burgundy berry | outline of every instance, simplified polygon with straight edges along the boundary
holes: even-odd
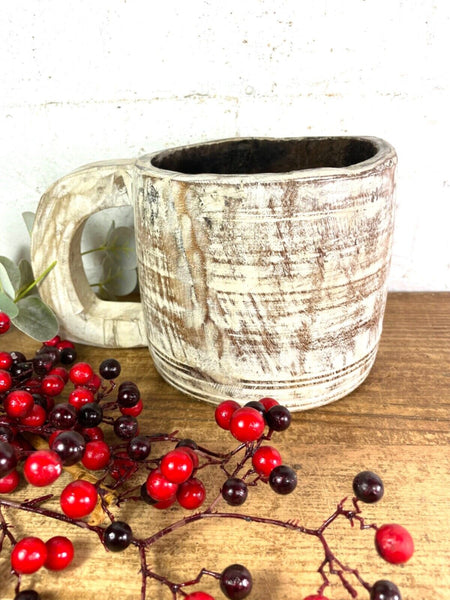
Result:
[[[44,564],[45,568],[54,571],[60,571],[69,566],[73,559],[74,555],[74,548],[72,542],[66,537],[60,536],[56,536],[49,539],[45,544],[47,548],[47,558]]]
[[[137,461],[141,461],[146,459],[150,454],[151,450],[150,437],[143,435],[141,436],[137,436],[131,439],[128,445],[127,452],[131,459]]]
[[[176,448],[182,447],[185,448],[187,447],[195,451],[198,447],[197,443],[193,440],[189,438],[183,438],[185,439],[181,439],[176,445]]]
[[[383,497],[384,491],[383,483],[380,477],[376,474],[370,471],[363,471],[356,475],[353,481],[353,491],[358,500],[367,503],[374,503],[379,501]]]
[[[74,363],[77,358],[77,353],[75,349],[70,347],[65,347],[61,348],[57,348],[60,349],[60,360],[62,364],[66,365],[70,365]]]
[[[254,454],[252,458],[252,463],[253,467],[258,474],[265,477],[269,477],[270,473],[276,467],[282,464],[282,459],[280,454],[277,449],[271,446],[261,446]]]
[[[0,312],[0,335],[5,333],[10,329],[11,323],[10,317],[4,312]]]
[[[73,519],[80,519],[89,515],[94,509],[97,503],[98,495],[97,490],[93,484],[84,480],[77,480],[68,484],[61,493],[60,500],[60,505],[65,515]]]
[[[407,562],[412,556],[414,552],[414,545],[413,540],[410,534],[403,526],[396,524],[385,524],[377,529],[375,536],[375,545],[378,552],[383,559],[392,564],[401,564]]]
[[[187,481],[191,475],[194,467],[193,461],[187,452],[182,449],[176,449],[169,452],[163,456],[160,465],[160,469],[163,475],[170,481],[177,484],[181,484]]]
[[[15,451],[13,446],[9,442],[0,441],[0,478],[3,478],[16,468],[17,464],[17,459]]]
[[[106,548],[113,552],[119,552],[125,550],[130,544],[132,540],[132,531],[130,527],[127,523],[120,521],[113,521],[106,529],[103,536],[103,541]]]
[[[285,431],[289,426],[291,422],[291,415],[289,410],[285,407],[281,405],[274,405],[267,411],[265,415],[266,421],[270,429],[278,432]]]
[[[121,371],[121,367],[120,362],[113,358],[110,358],[103,361],[100,365],[99,369],[99,373],[102,378],[108,380],[115,379],[120,376]]]
[[[11,553],[11,565],[13,570],[20,574],[32,574],[39,570],[44,564],[47,557],[47,549],[43,541],[39,538],[30,536],[22,539],[15,544]]]
[[[266,410],[264,406],[261,402],[257,401],[249,401],[243,406],[255,408],[257,410],[264,416]]]
[[[84,362],[79,362],[72,366],[69,372],[69,378],[74,385],[85,385],[90,381],[94,374],[92,367],[88,363]]]
[[[230,399],[222,402],[216,407],[215,412],[215,421],[222,429],[226,430],[230,430],[230,422],[232,414],[241,406],[235,401]]]
[[[399,588],[393,583],[387,580],[378,580],[372,587],[370,593],[370,600],[401,600],[401,596]]]
[[[94,402],[86,404],[80,408],[77,416],[78,424],[82,427],[87,428],[91,428],[96,426],[100,424],[102,420],[103,416],[103,411],[102,407],[98,404]]]
[[[81,460],[85,451],[86,445],[84,437],[80,433],[70,430],[68,431],[63,431],[56,436],[52,442],[51,449],[57,453],[61,459],[64,466],[70,466],[75,464]]]
[[[202,505],[206,496],[206,491],[202,482],[196,478],[191,478],[179,486],[176,496],[179,504],[186,509],[192,510],[196,509]]]
[[[0,442],[6,442],[10,443],[14,438],[15,433],[16,433],[10,426],[5,423],[0,423]]]
[[[238,441],[245,442],[251,442],[260,438],[264,431],[265,425],[264,418],[259,411],[251,407],[243,407],[236,410],[232,415],[230,421],[230,432]]]
[[[22,352],[18,351],[11,351],[10,354],[13,364],[21,363],[26,361],[26,357],[25,356]]]
[[[279,494],[284,495],[291,493],[297,487],[297,477],[295,471],[291,467],[284,465],[279,465],[272,470],[269,476],[269,483],[273,491]]]
[[[148,504],[153,505],[157,503],[157,501],[151,497],[148,493],[146,484],[145,482],[141,485],[140,490],[140,496],[144,502]]]
[[[29,455],[24,463],[23,472],[26,479],[30,484],[39,487],[50,485],[62,474],[62,462],[59,456],[54,452],[50,450],[38,450]]]
[[[109,463],[111,456],[110,447],[102,440],[93,440],[87,442],[83,457],[82,457],[81,461],[84,467],[90,470],[99,470],[105,468]]]
[[[10,369],[10,373],[13,379],[20,382],[24,381],[28,379],[32,376],[33,372],[33,366],[31,361],[26,361],[22,362],[14,362]]]
[[[127,415],[123,415],[115,419],[113,428],[116,435],[119,439],[129,440],[136,436],[138,432],[138,423],[136,418],[132,416]]]
[[[197,591],[187,595],[184,600],[215,600],[212,596],[202,591]]]
[[[222,487],[221,494],[223,498],[229,505],[234,506],[239,506],[243,504],[246,500],[248,495],[248,489],[247,485],[243,480],[238,478],[233,477],[226,480]]]
[[[77,422],[77,413],[75,408],[71,405],[67,403],[59,403],[51,410],[48,417],[51,424],[58,429],[65,430],[73,428]]]
[[[50,354],[38,354],[32,361],[33,369],[36,374],[40,376],[45,376],[50,372],[54,365],[54,356]]]
[[[131,408],[135,406],[139,402],[140,398],[140,392],[136,384],[130,381],[126,381],[121,383],[118,390],[117,399],[118,404],[120,408]]]
[[[231,600],[240,600],[246,598],[250,593],[252,589],[252,577],[249,571],[243,565],[237,564],[232,564],[223,571],[220,577],[220,587],[225,596]]]
[[[15,595],[14,600],[40,600],[40,596],[37,591],[30,589],[26,589],[28,590],[23,590],[19,592],[19,593]]]

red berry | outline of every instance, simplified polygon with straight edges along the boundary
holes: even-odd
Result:
[[[205,501],[206,491],[204,485],[199,479],[192,478],[179,486],[177,493],[177,498],[178,502],[183,508],[192,510],[198,508]]]
[[[268,411],[271,407],[279,404],[275,399],[268,397],[266,397],[259,400],[259,402],[263,405],[265,410]]]
[[[412,556],[414,552],[414,545],[413,540],[409,532],[403,526],[396,524],[385,524],[376,530],[375,539],[375,545],[378,552],[383,559],[392,564],[399,564],[407,562]]]
[[[245,442],[251,442],[260,438],[264,431],[265,423],[262,414],[257,410],[251,407],[243,407],[238,409],[232,414],[230,422],[230,432],[238,441]]]
[[[52,368],[49,373],[49,375],[56,375],[60,376],[63,380],[65,384],[67,383],[69,379],[69,375],[67,370],[63,367],[59,366]]]
[[[3,369],[8,369],[12,366],[13,360],[9,352],[1,351],[0,354],[0,368]]]
[[[198,591],[187,595],[184,600],[215,600],[212,596],[202,591]]]
[[[4,392],[10,389],[12,384],[12,380],[11,376],[9,372],[5,370],[0,368],[0,393]]]
[[[125,407],[119,406],[119,410],[123,415],[132,416],[136,417],[140,415],[143,409],[143,403],[142,399],[139,399],[136,405],[135,405],[131,407]]]
[[[92,367],[87,363],[83,362],[79,362],[72,366],[69,372],[69,378],[74,385],[86,385],[90,381],[94,374]]]
[[[61,493],[60,500],[61,508],[66,515],[67,516],[73,519],[80,519],[90,514],[94,509],[97,503],[98,495],[97,490],[93,484],[84,480],[77,480],[68,484]]]
[[[51,537],[45,544],[47,549],[47,558],[44,565],[47,569],[54,571],[59,571],[65,569],[72,562],[74,555],[74,548],[72,542],[67,537],[59,536]]]
[[[38,404],[34,404],[31,409],[29,413],[24,417],[20,419],[20,424],[31,427],[39,427],[43,425],[46,420],[47,414],[45,410],[42,406]]]
[[[108,465],[111,455],[109,446],[103,440],[94,440],[87,442],[84,454],[81,461],[85,468],[92,470],[97,470],[102,469]]]
[[[68,402],[78,410],[84,405],[88,403],[91,403],[95,401],[94,393],[91,391],[83,387],[76,387],[69,395]]]
[[[82,428],[76,428],[83,436],[87,441],[96,441],[104,439],[104,433],[102,429],[97,426],[92,427]]]
[[[154,502],[150,505],[154,508],[161,510],[168,508],[173,505],[176,501],[176,496],[174,496],[166,500],[162,500],[157,502]]]
[[[216,422],[222,429],[226,430],[230,430],[230,422],[232,414],[241,407],[236,401],[232,400],[227,400],[222,402],[216,407],[215,412],[215,418]]]
[[[0,312],[0,334],[4,334],[5,333],[10,329],[11,323],[10,317],[4,312]]]
[[[57,335],[52,338],[51,339],[44,342],[43,343],[44,346],[55,347],[57,346],[61,339],[59,335]]]
[[[165,455],[163,457],[160,464],[160,469],[162,473],[167,479],[173,483],[180,484],[188,480],[192,473],[194,467],[193,462],[188,453],[181,450],[176,449],[169,452]]]
[[[197,454],[196,454],[195,450],[187,446],[178,446],[177,449],[178,450],[182,451],[188,454],[192,460],[194,469],[198,467],[199,463],[199,459]]]
[[[49,450],[38,450],[29,455],[24,464],[23,470],[26,480],[32,485],[39,487],[47,486],[54,482],[60,475],[62,471],[62,461],[56,452]]]
[[[282,459],[280,454],[277,449],[271,446],[261,446],[255,453],[252,458],[252,464],[256,472],[264,477],[268,477],[274,468],[282,464]]]
[[[49,374],[42,379],[41,386],[41,391],[46,395],[53,397],[58,396],[63,390],[65,385],[64,380],[60,376],[55,374],[51,375]]]
[[[147,479],[146,484],[147,491],[150,497],[157,501],[164,501],[175,497],[178,489],[178,484],[171,482],[162,474],[160,469],[158,468],[150,472]]]
[[[11,552],[11,566],[18,574],[30,574],[39,570],[44,564],[47,557],[47,550],[46,546],[42,540],[36,537],[26,537],[16,543]]]
[[[62,341],[58,341],[55,345],[58,350],[62,350],[66,348],[76,349],[75,348],[75,344],[72,342],[68,340],[60,340]]]
[[[12,493],[18,487],[20,480],[19,474],[15,469],[8,474],[2,478],[0,478],[0,494],[5,493]]]
[[[85,384],[84,384],[87,388],[93,392],[97,392],[101,385],[101,379],[98,375],[94,373],[90,380]]]
[[[30,412],[34,402],[33,396],[29,392],[22,390],[14,390],[8,394],[4,400],[4,408],[8,416],[15,418],[21,418],[25,416]]]
[[[307,597],[303,599],[305,600],[327,600],[329,599],[322,595],[310,595]]]

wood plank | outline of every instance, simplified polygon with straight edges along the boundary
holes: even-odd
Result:
[[[366,468],[378,472],[385,482],[385,496],[379,504],[364,506],[364,515],[378,524],[397,521],[409,529],[415,539],[416,553],[406,566],[395,566],[382,562],[373,548],[373,532],[351,529],[347,522],[333,525],[329,539],[333,547],[370,582],[383,578],[394,580],[401,589],[403,600],[446,600],[450,586],[449,507],[450,472],[449,429],[450,337],[450,293],[398,293],[389,295],[381,344],[377,360],[366,382],[346,398],[324,407],[293,415],[293,424],[287,432],[273,436],[286,464],[292,464],[297,471],[299,485],[291,496],[277,496],[263,485],[251,489],[248,501],[239,511],[283,519],[297,518],[303,525],[317,527],[334,509],[336,502],[350,494],[353,475]],[[219,571],[234,561],[247,565],[254,577],[254,589],[249,599],[297,600],[315,592],[321,580],[316,571],[322,557],[316,539],[269,526],[225,520],[197,522],[167,536],[151,548],[149,563],[154,570],[176,581],[194,577],[202,567]],[[61,574],[41,572],[23,578],[26,585],[35,586],[42,594],[42,599],[115,598],[139,599],[140,591],[139,561],[133,547],[120,554],[105,553],[94,534],[37,516],[4,509],[8,522],[14,523],[14,535],[33,534],[46,539],[54,535],[69,535],[75,544],[76,556],[73,566]],[[140,431],[175,431],[219,452],[233,448],[232,438],[214,425],[212,406],[183,396],[163,381],[155,371],[146,349],[106,350],[79,345],[79,358],[96,366],[109,355],[120,359],[123,369],[121,379],[133,379],[141,388],[146,405]],[[185,515],[179,507],[163,511],[131,503],[118,512],[143,537]],[[0,338],[0,350],[21,350],[30,356],[39,345],[14,331]],[[0,600],[12,600],[14,580],[9,574],[7,542],[0,554]],[[223,478],[211,468],[201,472],[211,500],[220,487]],[[171,600],[171,594],[157,583],[149,584],[148,599]],[[223,597],[215,580],[207,577],[201,587],[219,600]],[[351,597],[337,584],[326,590],[330,600],[345,600]],[[28,487],[12,495],[22,499],[31,495]],[[71,478],[64,473],[56,488],[61,489]],[[368,598],[367,592],[358,587],[358,598]]]

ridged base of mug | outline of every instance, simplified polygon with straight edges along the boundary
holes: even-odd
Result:
[[[358,361],[338,371],[324,373],[315,377],[304,377],[295,379],[263,381],[241,380],[232,384],[225,384],[209,380],[197,370],[185,365],[170,360],[154,347],[149,348],[156,368],[162,377],[171,385],[186,395],[217,405],[224,400],[232,398],[241,404],[268,396],[273,398],[293,411],[301,411],[321,406],[343,398],[359,386],[367,377],[374,363],[378,348],[378,344]]]

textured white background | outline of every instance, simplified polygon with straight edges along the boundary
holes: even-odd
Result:
[[[450,7],[448,0],[349,0],[335,1],[270,0],[163,0],[76,0],[16,0],[2,3],[0,18],[0,253],[15,259],[24,253],[29,240],[20,215],[23,210],[35,210],[41,193],[56,179],[84,163],[102,159],[135,156],[174,145],[215,138],[249,135],[280,136],[360,134],[382,136],[395,146],[399,155],[396,235],[390,281],[390,290],[450,290],[450,243],[449,91]]]

